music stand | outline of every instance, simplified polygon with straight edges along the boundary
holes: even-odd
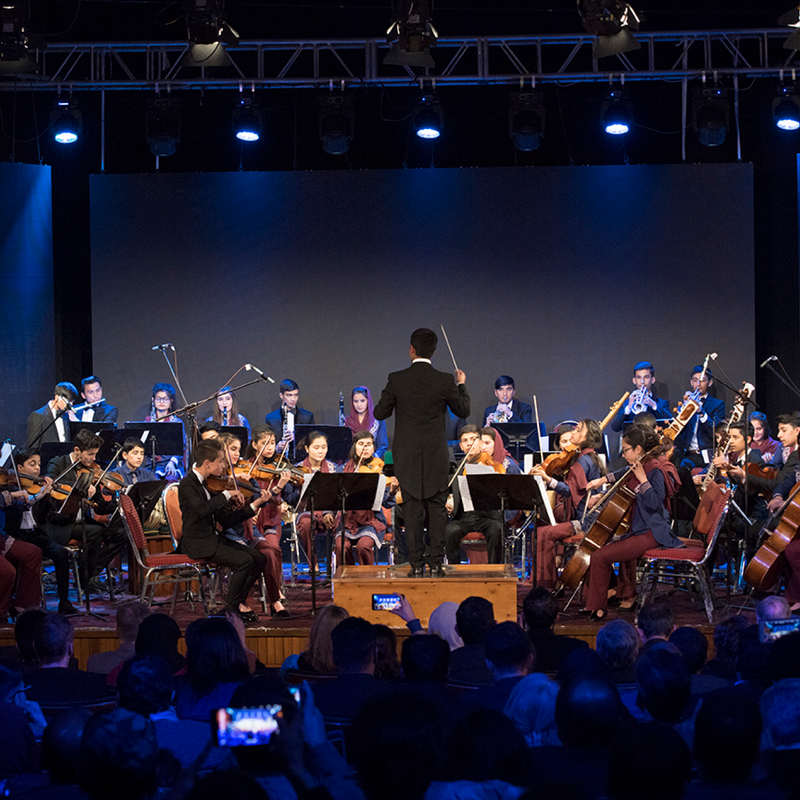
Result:
[[[319,425],[303,425],[295,425],[295,444],[303,440],[311,433],[316,431],[325,435],[328,440],[328,460],[341,464],[349,460],[353,434],[349,427],[345,426]],[[295,457],[297,461],[304,459],[307,454],[304,449],[295,447]]]
[[[382,497],[378,496],[380,473],[324,473],[320,471],[315,473],[304,487],[296,508],[298,515],[308,508],[311,515],[311,528],[309,556],[312,586],[312,616],[316,610],[316,589],[315,520],[314,515],[316,508],[327,509],[338,508],[341,512],[340,522],[342,539],[340,565],[344,565],[345,542],[344,525],[346,511],[375,509],[376,502],[380,508]],[[328,530],[326,535],[327,543],[327,580],[331,580],[332,531]]]
[[[234,426],[231,425],[227,426],[220,426],[219,433],[228,433],[233,435],[241,441],[241,451],[242,457],[244,457],[244,453],[249,441],[249,438],[247,428],[243,426]]]
[[[151,470],[156,471],[156,456],[167,456],[171,457],[180,454],[183,458],[184,448],[184,426],[182,422],[163,422],[125,421],[124,426],[125,438],[129,436],[144,442],[146,452],[149,448],[151,455]]]
[[[75,446],[73,442],[44,442],[39,445],[40,459],[42,467],[42,474],[46,473],[45,466],[54,458],[62,456],[72,452]]]
[[[508,422],[506,423],[493,423],[492,427],[500,433],[505,447],[511,452],[517,463],[521,463],[520,451],[524,447],[529,450],[535,452],[540,449],[540,438],[546,436],[546,426],[541,422],[537,433],[535,422],[527,423],[520,423]],[[513,453],[509,446],[514,448]]]
[[[106,430],[111,430],[116,428],[115,424],[104,421],[96,421],[85,422],[68,420],[69,424],[69,437],[71,441],[74,441],[79,431],[84,429],[88,430],[97,435]]]
[[[500,511],[503,523],[504,563],[510,564],[507,529],[506,509],[537,509],[542,500],[536,483],[532,476],[525,475],[468,473],[465,477],[473,508],[482,511]],[[462,491],[462,505],[465,499]]]

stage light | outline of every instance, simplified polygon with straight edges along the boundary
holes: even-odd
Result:
[[[629,132],[633,119],[632,109],[621,90],[610,91],[601,109],[601,116],[605,132],[611,135],[624,135]]]
[[[354,135],[354,116],[351,104],[351,99],[341,94],[325,93],[319,97],[319,112],[318,117],[319,135],[324,151],[333,155],[340,155],[347,152]]]
[[[578,0],[578,9],[582,24],[587,32],[594,34],[597,38],[593,46],[593,59],[598,59],[613,55],[640,49],[641,45],[630,31],[639,29],[639,23],[644,18],[637,14],[630,4],[621,0]]]
[[[729,123],[730,110],[727,98],[728,92],[727,87],[716,85],[693,89],[691,105],[691,124],[700,144],[707,147],[720,146],[725,142]]]
[[[233,113],[233,125],[236,138],[244,142],[251,142],[259,140],[263,127],[263,116],[260,109],[254,105],[251,98],[242,98]]]
[[[171,156],[175,153],[180,142],[182,125],[181,110],[181,103],[178,99],[157,97],[147,101],[148,109],[146,115],[146,139],[151,153],[156,156],[161,157]]]
[[[40,35],[34,34],[27,28],[27,9],[29,3],[16,0],[4,0],[0,6],[0,74],[12,74],[37,73],[39,66],[33,53],[46,48],[46,41]]]
[[[229,66],[231,62],[224,45],[236,44],[240,38],[238,33],[226,21],[224,0],[185,0],[184,7],[189,49],[181,59],[181,66],[198,67],[216,67]]]
[[[544,94],[539,92],[514,92],[511,97],[509,115],[509,121],[510,135],[516,149],[525,152],[529,152],[538,149],[544,136],[545,121]]]
[[[444,114],[440,103],[436,97],[429,95],[424,95],[418,102],[413,112],[413,124],[416,135],[420,138],[430,140],[438,139],[442,134],[444,122]]]
[[[794,85],[788,85],[786,86],[781,86],[778,92],[773,99],[772,103],[774,124],[781,130],[792,131],[800,129],[800,102]]]
[[[383,64],[417,67],[434,67],[435,63],[429,50],[435,45],[438,34],[432,23],[433,0],[393,0],[392,8],[393,20],[387,32],[387,42],[391,43],[391,49],[383,60]]]
[[[778,20],[778,24],[788,26],[794,29],[790,36],[784,42],[783,47],[792,51],[800,50],[800,6],[796,6],[782,16]]]
[[[61,144],[71,144],[77,142],[81,132],[82,126],[82,117],[80,111],[69,101],[59,101],[56,108],[51,113],[50,123],[55,141]]]

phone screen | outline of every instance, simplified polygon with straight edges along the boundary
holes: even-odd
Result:
[[[372,610],[388,611],[397,610],[400,606],[401,601],[399,594],[372,594]]]
[[[212,711],[212,717],[211,722],[217,745],[223,747],[251,746],[268,744],[272,736],[279,732],[278,720],[282,715],[282,709],[281,705],[253,708],[222,708]]]

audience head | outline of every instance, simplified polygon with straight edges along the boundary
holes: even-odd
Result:
[[[428,633],[437,635],[443,639],[448,645],[451,651],[463,646],[464,642],[457,632],[456,625],[456,614],[458,607],[457,603],[450,601],[446,601],[433,610],[430,615],[428,625]]]
[[[164,660],[156,656],[137,655],[123,664],[117,679],[117,689],[120,706],[130,711],[146,716],[165,711],[171,706],[174,692],[174,682],[172,673]]]
[[[337,671],[333,657],[331,633],[341,622],[349,617],[347,610],[337,605],[328,605],[318,611],[311,626],[308,649],[305,653],[306,659],[314,671],[324,674],[331,674]]]
[[[538,586],[528,593],[523,602],[523,616],[529,631],[552,628],[557,619],[559,609],[558,602],[550,590]]]
[[[674,617],[672,609],[668,603],[661,601],[647,603],[640,609],[637,619],[637,627],[644,642],[657,638],[668,639],[674,628]]]
[[[484,642],[486,659],[492,673],[496,680],[513,676],[526,675],[534,662],[534,656],[531,650],[531,645],[525,633],[517,623],[510,621],[505,621],[493,626],[486,635]]]
[[[681,653],[691,674],[698,674],[706,661],[708,652],[708,642],[704,634],[695,628],[684,626],[675,629],[669,638],[669,642],[675,645]]]
[[[742,615],[734,615],[716,625],[713,638],[715,651],[715,658],[734,671],[738,652],[739,642],[742,632],[751,625]]]
[[[465,645],[471,645],[478,644],[484,640],[487,633],[494,626],[495,622],[493,606],[491,602],[481,597],[473,596],[465,599],[459,606],[456,613],[456,623],[457,631]]]
[[[736,671],[738,678],[756,686],[767,686],[771,683],[770,666],[770,660],[772,644],[761,642],[757,625],[752,625],[743,631],[739,639],[736,661]]]
[[[696,763],[706,781],[730,784],[741,783],[747,780],[758,759],[762,726],[759,710],[755,702],[727,689],[705,695],[695,719],[694,734],[694,754]]]
[[[151,614],[150,610],[142,601],[132,601],[121,604],[118,608],[116,616],[116,629],[122,643],[134,643],[137,637],[139,628],[143,620]]]
[[[20,691],[26,689],[22,678],[22,673],[18,670],[0,664],[0,703],[7,703],[14,704]]]
[[[403,675],[405,682],[431,682],[441,684],[446,683],[450,652],[450,648],[446,642],[437,635],[415,635],[405,639],[402,646],[401,661]]]
[[[74,632],[71,622],[65,617],[52,613],[47,613],[41,620],[34,631],[34,646],[42,667],[51,666],[66,666],[73,652],[73,644]]]
[[[789,619],[791,615],[790,605],[784,596],[780,595],[770,595],[759,602],[756,608],[756,622],[760,623],[764,621]]]
[[[653,719],[670,724],[679,722],[683,717],[691,696],[691,680],[689,670],[683,657],[678,651],[674,652],[665,645],[660,645],[651,649],[640,657],[636,665],[636,679],[639,690],[639,697],[645,708]]]
[[[764,692],[760,701],[760,710],[767,739],[766,744],[774,748],[797,748],[800,744],[800,678],[789,678],[778,682]]]
[[[364,619],[357,617],[348,617],[331,631],[332,653],[333,659],[340,673],[373,673],[375,665],[375,639],[372,625]]]
[[[135,651],[137,655],[147,655],[159,657],[165,661],[173,675],[179,671],[185,666],[186,658],[178,652],[178,644],[181,637],[181,630],[176,621],[171,617],[165,614],[156,613],[148,616],[140,624],[135,643]]]
[[[557,683],[542,673],[534,673],[523,678],[512,690],[503,712],[524,736],[528,746],[553,745],[559,744],[555,720],[555,706],[559,688]]]
[[[87,709],[77,708],[65,710],[50,720],[43,734],[41,743],[42,765],[48,772],[51,782],[57,784],[74,784],[78,782],[81,760],[81,742],[86,723],[94,715]]]
[[[22,663],[28,664],[39,663],[39,658],[35,644],[35,631],[39,624],[49,613],[39,607],[33,607],[23,611],[17,618],[14,630],[16,644]]]
[[[782,636],[769,644],[768,667],[769,675],[773,681],[779,681],[800,678],[800,631],[791,634]]]
[[[599,749],[607,747],[610,739],[616,734],[621,722],[621,703],[616,687],[608,681],[597,677],[578,677],[562,684],[556,699],[555,716],[559,739],[564,745],[583,749]]]
[[[206,694],[221,683],[241,681],[249,677],[249,668],[245,652],[236,630],[227,619],[210,617],[193,621],[187,628],[185,637],[187,649],[186,663],[189,686],[198,695]]]
[[[386,625],[376,624],[372,626],[375,643],[375,677],[383,679],[396,680],[400,678],[400,663],[397,656],[397,637],[393,630]]]
[[[629,669],[634,665],[639,651],[640,641],[637,631],[629,622],[621,619],[616,619],[607,623],[598,631],[596,639],[596,650],[606,668],[611,671],[618,671]]]

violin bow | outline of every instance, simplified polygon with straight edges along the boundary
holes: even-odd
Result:
[[[453,362],[455,370],[458,371],[458,367],[448,338],[443,324],[440,325],[443,334]]]
[[[473,451],[476,445],[479,445],[480,441],[480,437],[478,437],[467,452],[465,453],[463,463],[465,471],[466,465],[465,461]],[[452,486],[457,476],[458,476],[459,470],[457,469],[454,474],[451,478],[448,484],[448,491]]]
[[[257,454],[247,474],[249,479],[252,475],[253,470],[258,463],[269,441],[269,437],[266,437],[265,440]]]
[[[539,451],[542,464],[544,461],[544,453],[542,443],[542,439],[540,433],[540,422],[538,408],[538,404],[536,395],[534,393],[533,399],[536,421],[536,427],[537,439],[539,443]]]

